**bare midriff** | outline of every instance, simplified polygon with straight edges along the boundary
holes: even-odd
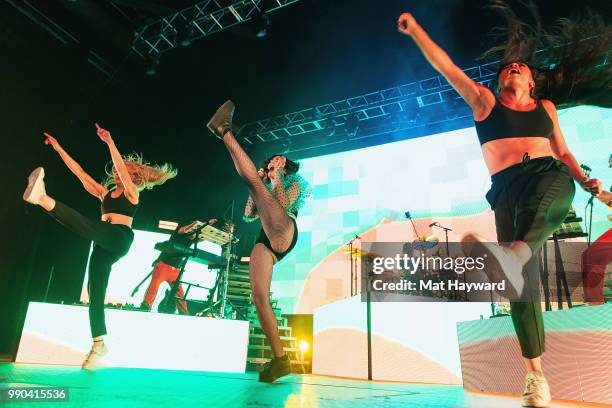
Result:
[[[549,156],[554,156],[549,139],[544,137],[516,137],[493,140],[485,143],[482,148],[484,159],[490,174],[492,175],[523,161],[523,158],[526,152],[530,159]]]
[[[105,213],[107,214],[102,214],[101,219],[102,221],[111,223],[112,224],[123,225],[127,226],[131,228],[133,220],[133,217],[130,217],[122,214],[114,213]]]

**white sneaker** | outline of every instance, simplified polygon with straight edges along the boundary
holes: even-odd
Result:
[[[461,243],[464,254],[471,257],[484,256],[485,258],[483,270],[491,282],[500,282],[505,281],[505,290],[497,293],[507,298],[513,300],[520,298],[525,285],[525,280],[522,273],[523,266],[514,253],[508,248],[495,243],[488,242],[476,234],[472,233],[467,233],[462,238]]]
[[[526,375],[525,382],[525,389],[521,401],[523,407],[547,407],[551,400],[551,395],[548,383],[541,373],[530,372]]]
[[[23,200],[32,204],[36,205],[40,205],[40,198],[46,194],[45,190],[44,181],[44,167],[38,167],[28,176],[28,184],[25,191],[23,195]]]
[[[104,367],[108,365],[104,360],[104,356],[108,355],[108,350],[104,343],[102,346],[93,345],[91,349],[88,353],[82,365],[82,369],[93,370],[99,368]]]

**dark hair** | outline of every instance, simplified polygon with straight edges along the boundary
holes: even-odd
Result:
[[[483,54],[482,58],[501,58],[501,66],[514,61],[524,61],[530,68],[536,85],[532,95],[539,99],[549,99],[560,109],[581,105],[593,105],[608,108],[612,107],[612,64],[607,61],[612,35],[612,25],[606,24],[601,16],[588,11],[585,17],[575,20],[559,19],[553,32],[548,32],[543,29],[541,20],[537,9],[533,2],[526,4],[533,20],[531,25],[520,20],[505,0],[492,0],[489,4],[489,8],[503,16],[506,21],[506,27],[495,27],[493,34],[505,36],[505,43],[492,47]]]
[[[268,165],[275,157],[282,156],[286,158],[285,168],[287,176],[288,175],[297,173],[300,167],[300,163],[292,161],[283,154],[275,154],[271,156],[270,156],[263,161],[262,164],[262,168],[267,172]]]

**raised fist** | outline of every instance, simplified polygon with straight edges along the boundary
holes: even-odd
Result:
[[[414,18],[411,13],[403,13],[399,16],[397,24],[399,32],[406,35],[412,35],[412,33],[417,24]]]

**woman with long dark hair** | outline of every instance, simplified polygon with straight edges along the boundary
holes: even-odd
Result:
[[[44,182],[44,169],[40,166],[30,174],[28,184],[22,198],[26,201],[41,207],[50,215],[63,225],[85,238],[94,242],[93,250],[90,257],[88,270],[89,316],[93,345],[82,365],[84,369],[92,369],[99,366],[102,358],[108,351],[104,343],[104,337],[107,333],[104,312],[104,300],[112,265],[127,253],[132,243],[134,236],[131,226],[139,204],[139,191],[146,188],[150,189],[176,176],[177,171],[167,164],[160,166],[149,165],[137,154],[122,156],[115,145],[110,133],[96,124],[98,137],[108,146],[112,161],[112,167],[106,171],[106,180],[102,183],[98,183],[65,151],[54,137],[46,132],[44,143],[51,146],[60,156],[66,165],[79,179],[86,191],[101,201],[101,219],[97,220],[88,218],[46,194]]]
[[[429,36],[409,13],[402,14],[398,21],[398,31],[411,37],[429,62],[446,79],[471,107],[485,162],[492,177],[492,186],[486,197],[494,211],[498,241],[502,245],[487,243],[475,234],[466,234],[463,246],[473,254],[488,255],[485,271],[492,281],[506,280],[506,295],[511,301],[511,314],[527,370],[522,401],[524,406],[544,407],[551,401],[549,387],[542,373],[540,357],[544,350],[544,331],[536,265],[538,252],[552,232],[556,230],[568,213],[575,191],[574,180],[594,195],[601,194],[601,181],[586,177],[565,143],[557,118],[556,107],[568,107],[585,104],[612,107],[612,66],[603,64],[608,49],[611,30],[599,17],[592,15],[585,21],[577,22],[563,20],[557,33],[546,33],[538,23],[533,28],[518,19],[505,3],[496,0],[492,8],[503,13],[507,20],[507,42],[489,51],[503,53],[497,79],[497,94],[469,78]]]
[[[309,185],[298,173],[299,165],[282,155],[275,155],[264,161],[264,165],[258,170],[236,139],[232,131],[232,121],[234,110],[234,104],[228,100],[217,111],[207,124],[208,129],[223,141],[230,154],[238,174],[246,183],[250,194],[245,209],[244,217],[246,221],[261,220],[262,228],[258,239],[250,254],[249,269],[253,299],[261,326],[271,346],[273,358],[259,374],[259,381],[270,382],[290,373],[290,362],[281,345],[276,317],[270,303],[270,287],[273,269],[273,265],[287,255],[296,244],[298,233],[296,221],[299,210],[310,193]]]

